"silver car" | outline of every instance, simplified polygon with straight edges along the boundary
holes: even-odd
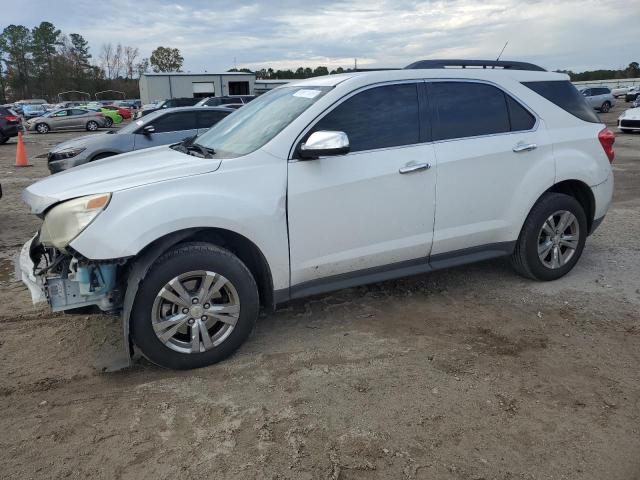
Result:
[[[603,113],[608,112],[615,103],[615,98],[611,90],[607,87],[593,87],[581,90],[581,92],[584,96],[588,104],[593,108]]]
[[[42,134],[47,133],[52,130],[64,130],[85,129],[88,131],[95,131],[99,128],[107,125],[106,119],[102,113],[79,108],[65,108],[48,112],[41,116],[28,120],[25,125],[28,131],[35,131]]]
[[[205,107],[180,107],[182,108],[165,109],[152,113],[116,131],[110,131],[101,135],[89,135],[70,140],[57,145],[48,153],[48,167],[51,173],[55,173],[96,160],[123,153],[146,148],[176,143],[204,132],[235,110],[222,107],[209,108]]]

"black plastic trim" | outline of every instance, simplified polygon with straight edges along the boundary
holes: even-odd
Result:
[[[589,235],[593,234],[594,232],[600,225],[603,221],[605,217],[604,214],[602,217],[593,220],[589,233]]]
[[[306,297],[336,290],[410,276],[437,270],[509,255],[514,251],[516,241],[510,241],[491,244],[463,249],[427,257],[376,267],[365,269],[301,283],[293,286],[289,290],[285,289],[274,291],[274,299],[277,304],[293,299]]]

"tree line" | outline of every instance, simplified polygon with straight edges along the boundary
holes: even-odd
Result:
[[[100,48],[97,58],[93,58],[88,42],[78,33],[65,34],[51,23],[45,21],[30,29],[22,25],[9,25],[0,32],[0,104],[22,99],[41,98],[53,102],[58,101],[58,93],[72,91],[88,92],[93,97],[95,93],[110,90],[123,91],[126,98],[139,98],[138,77],[151,69],[156,72],[167,71],[179,71],[184,61],[177,48],[157,47],[149,58],[141,58],[139,48],[120,44],[105,43]],[[64,99],[85,99],[86,95],[70,93]]]
[[[275,70],[272,68],[264,68],[254,71],[247,68],[234,68],[227,70],[230,72],[238,72],[251,73],[255,74],[257,79],[302,79],[332,74],[338,74],[353,71],[353,69],[344,69],[340,67],[330,70],[325,66],[319,66],[314,68],[304,67],[299,67],[294,70],[290,69],[282,70],[281,69]]]
[[[609,70],[603,69],[576,73],[569,70],[555,70],[558,72],[568,74],[570,77],[571,81],[592,81],[616,79],[640,78],[640,66],[638,62],[631,62],[626,68],[615,70]]]

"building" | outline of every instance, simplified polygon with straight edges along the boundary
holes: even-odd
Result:
[[[268,91],[288,83],[295,80],[283,79],[272,80],[260,79],[256,79],[255,84],[254,91],[255,95],[260,95]]]
[[[139,82],[141,100],[144,105],[157,101],[174,98],[201,98],[213,96],[234,95],[253,95],[255,91],[255,74],[239,72],[211,73],[199,73],[172,72],[168,73],[148,73],[141,76]]]

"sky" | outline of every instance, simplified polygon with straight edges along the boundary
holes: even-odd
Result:
[[[640,0],[566,0],[546,1],[524,0],[450,1],[372,0],[319,0],[312,2],[301,0],[248,1],[188,0],[175,1],[153,0],[111,0],[107,1],[69,0],[28,0],[23,2],[3,0],[0,16],[0,29],[12,23],[31,27],[48,20],[65,33],[81,33],[89,42],[93,56],[97,59],[102,44],[109,42],[138,47],[142,56],[148,57],[156,46],[177,47],[185,58],[183,70],[193,72],[220,72],[236,66],[254,69],[312,67],[323,65],[330,68],[353,67],[355,57],[359,67],[401,67],[420,59],[451,58],[495,59],[505,43],[509,41],[502,59],[534,62],[550,70],[565,69],[576,71],[624,68],[632,61],[640,61],[638,44],[640,20]]]

